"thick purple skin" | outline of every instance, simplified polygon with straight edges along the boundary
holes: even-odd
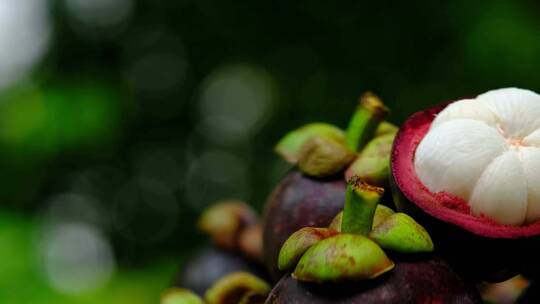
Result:
[[[232,272],[243,271],[251,273],[261,278],[266,279],[267,275],[262,266],[245,258],[238,254],[225,251],[213,248],[205,248],[186,264],[182,270],[177,276],[173,282],[173,286],[190,289],[201,296],[203,296],[206,290],[210,287],[220,278]]]
[[[397,209],[410,215],[428,230],[434,242],[436,252],[450,262],[461,275],[478,282],[485,281],[494,283],[504,281],[520,273],[522,267],[521,263],[529,258],[525,258],[528,254],[523,240],[507,239],[491,239],[475,235],[455,225],[441,221],[431,216],[404,197],[397,187],[392,185],[394,199]],[[514,254],[521,255],[521,259]]]
[[[329,303],[358,304],[383,303],[387,304],[426,303],[454,303],[464,304],[483,303],[475,286],[462,280],[450,267],[446,262],[439,258],[431,258],[418,261],[403,261],[398,263],[392,271],[378,279],[345,284],[311,284],[299,282],[288,275],[284,276],[273,289],[265,303],[270,304],[325,304]]]
[[[303,227],[324,227],[328,226],[336,214],[343,209],[345,198],[346,184],[341,174],[329,179],[319,180],[304,175],[298,171],[291,171],[277,186],[267,201],[263,221],[263,252],[265,265],[274,279],[278,280],[283,275],[277,268],[278,255],[282,245],[291,234]]]

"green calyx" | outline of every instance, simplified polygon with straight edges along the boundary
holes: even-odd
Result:
[[[311,123],[290,132],[278,142],[274,150],[290,163],[297,164],[299,169],[307,175],[315,177],[327,177],[343,171],[357,156],[357,152],[362,150],[366,144],[375,137],[390,134],[395,134],[397,127],[383,120],[390,111],[375,94],[368,92],[363,94],[347,128],[346,132],[332,125],[324,123]],[[366,181],[374,180],[378,185],[380,180],[387,180],[386,170],[379,168],[385,165],[384,159],[369,159],[362,161],[358,166],[358,170],[349,171],[349,176],[356,175],[366,177]]]
[[[395,132],[390,132],[376,137],[367,144],[356,159],[348,168],[345,175],[348,180],[353,176],[357,176],[362,180],[374,185],[381,186],[385,186],[388,184],[390,168],[390,156],[393,143],[395,136]]]
[[[338,232],[332,229],[324,228],[304,227],[291,235],[283,245],[280,251],[278,259],[278,268],[282,271],[288,270],[294,268],[304,253],[314,244],[329,237],[336,235]]]
[[[430,252],[434,250],[434,245],[428,232],[411,217],[404,213],[395,213],[389,217],[371,231],[369,237],[382,247],[391,250],[404,253],[409,253]]]
[[[161,298],[160,304],[204,304],[204,302],[199,296],[192,292],[186,289],[180,288],[171,288],[164,292]]]
[[[346,143],[349,148],[354,151],[359,151],[374,137],[379,125],[389,113],[389,110],[377,96],[370,92],[365,92],[360,98],[359,104],[352,117],[346,131]]]
[[[294,278],[304,281],[317,282],[370,279],[377,277],[393,268],[394,264],[377,244],[364,236],[344,233],[323,240],[310,247],[301,258],[293,274]]]
[[[293,164],[298,162],[300,153],[302,146],[315,136],[333,140],[339,143],[345,143],[345,132],[339,128],[327,123],[310,123],[290,132],[278,142],[274,149],[279,154],[287,161]]]
[[[402,213],[396,213],[390,208],[383,205],[378,205],[373,218],[372,229],[368,236],[371,239],[383,248],[404,253],[411,253],[430,252],[434,250],[434,245],[428,232],[412,218],[406,214]],[[329,229],[341,232],[343,212],[339,212],[329,225]]]
[[[384,121],[380,123],[375,132],[375,137],[377,137],[388,134],[395,134],[398,132],[399,128],[390,122]]]
[[[329,138],[319,136],[315,136],[302,145],[298,158],[298,167],[305,174],[316,177],[324,177],[333,175],[341,171],[356,158],[356,154],[349,149],[347,147],[344,142]]]
[[[212,287],[205,292],[205,303],[212,304],[246,303],[253,303],[249,299],[265,298],[267,296],[271,289],[267,283],[255,276],[246,272],[236,272],[225,276],[216,281]]]
[[[284,244],[280,252],[278,264],[281,271],[285,271],[296,267],[293,276],[297,279],[303,281],[318,282],[365,279],[374,278],[392,269],[394,264],[384,253],[382,248],[403,253],[412,253],[431,252],[434,248],[432,240],[426,230],[409,216],[403,213],[396,213],[390,208],[383,205],[375,205],[375,211],[371,221],[371,229],[367,235],[359,234],[366,229],[354,229],[355,233],[347,233],[342,231],[342,227],[347,227],[343,222],[345,213],[356,214],[361,218],[365,216],[366,212],[351,211],[351,207],[346,205],[346,210],[337,214],[328,228],[317,228],[309,227],[303,228],[293,234]],[[361,187],[359,190],[361,199],[357,201],[352,200],[351,203],[364,204],[370,211],[376,199],[369,200],[364,199],[373,195],[372,191],[380,193],[376,190],[367,190]],[[361,219],[360,223],[369,223]],[[352,225],[348,227],[356,227]]]

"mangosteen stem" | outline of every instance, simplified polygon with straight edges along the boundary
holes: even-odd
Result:
[[[370,233],[376,209],[384,190],[383,188],[372,186],[364,182],[362,182],[358,176],[354,176],[349,181],[346,193],[345,207],[344,208],[341,229],[342,233],[347,233],[358,234],[366,236]]]
[[[346,131],[346,139],[347,147],[356,152],[360,151],[374,135],[378,125],[382,122],[389,112],[389,110],[377,96],[370,92],[365,92],[360,98],[359,104],[350,121]]]

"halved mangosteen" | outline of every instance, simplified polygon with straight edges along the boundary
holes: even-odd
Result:
[[[528,90],[510,88],[490,91],[471,99],[465,99],[437,106],[412,115],[400,129],[394,142],[391,159],[391,168],[394,200],[398,208],[410,214],[430,231],[439,252],[473,277],[493,281],[501,281],[517,273],[525,265],[530,268],[537,264],[538,244],[540,237],[540,95]]]

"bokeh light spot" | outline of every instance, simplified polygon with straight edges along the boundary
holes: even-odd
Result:
[[[47,6],[48,1],[24,0],[0,0],[0,89],[4,88],[14,83],[24,77],[30,70],[41,58],[48,48],[52,29]]]
[[[125,238],[133,242],[150,244],[158,242],[169,236],[173,232],[176,227],[179,208],[174,194],[169,187],[155,180],[144,178],[141,178],[128,182],[119,189],[118,193],[111,209],[113,220],[113,224],[117,231]]]
[[[42,261],[46,276],[53,287],[60,292],[68,294],[77,294],[89,292],[101,287],[108,282],[115,270],[115,263],[111,247],[104,235],[96,228],[90,225],[79,223],[65,223],[52,226],[45,230],[44,234],[39,243],[43,261]]]
[[[80,33],[87,36],[91,36],[95,38],[112,37],[122,31],[133,13],[134,7],[133,0],[65,0],[65,4],[68,12],[72,20],[73,27]]]
[[[275,85],[270,75],[264,69],[245,65],[232,65],[219,68],[211,73],[202,84],[199,108],[203,127],[201,131],[210,139],[220,142],[226,141],[235,142],[248,139],[255,135],[264,124],[271,113],[275,95]]]
[[[185,189],[184,193],[187,201],[191,206],[197,209],[202,209],[215,201],[230,198],[247,199],[249,195],[249,174],[246,160],[239,157],[234,154],[218,150],[207,150],[194,159],[190,161],[190,166],[187,173]]]
[[[177,88],[183,80],[187,66],[184,58],[177,54],[171,53],[148,53],[139,60],[134,63],[129,72],[129,78],[133,86],[144,93],[162,92],[166,92]]]
[[[182,165],[177,159],[176,155],[181,154],[173,149],[163,149],[157,149],[149,151],[141,151],[137,156],[135,162],[135,170],[139,178],[156,180],[174,190],[177,190],[183,187],[184,183],[184,170]]]

